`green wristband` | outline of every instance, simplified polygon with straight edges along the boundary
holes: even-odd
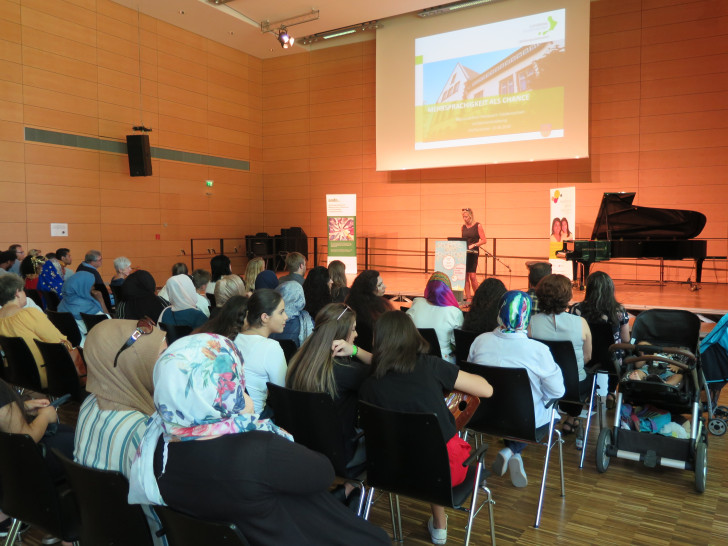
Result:
[[[352,345],[352,357],[356,356],[358,352],[358,347],[356,345]]]

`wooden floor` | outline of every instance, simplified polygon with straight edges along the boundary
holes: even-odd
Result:
[[[720,437],[709,435],[707,489],[702,495],[694,490],[694,476],[693,472],[670,469],[647,469],[639,463],[613,459],[607,473],[599,474],[595,468],[594,449],[599,426],[593,422],[584,469],[578,469],[579,451],[575,450],[574,435],[567,436],[564,451],[566,495],[563,499],[559,494],[557,457],[554,452],[546,491],[545,504],[540,529],[533,529],[544,449],[530,446],[522,453],[530,484],[524,489],[513,488],[507,473],[503,478],[491,476],[487,481],[494,498],[496,541],[501,544],[575,544],[715,545],[728,543],[728,434]],[[425,523],[430,513],[428,504],[401,498],[405,546],[431,544]],[[448,544],[463,544],[467,514],[448,509],[449,521]],[[374,505],[370,520],[392,534],[387,497],[382,496]],[[480,512],[475,524],[471,544],[490,544],[490,533],[487,512]],[[79,404],[68,404],[62,408],[61,421],[74,424]],[[23,543],[29,546],[39,546],[43,533],[32,528],[24,535]],[[500,447],[498,440],[490,438],[486,462],[490,465]],[[728,406],[728,394],[724,393],[720,402]]]

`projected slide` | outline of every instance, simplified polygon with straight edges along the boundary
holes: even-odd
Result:
[[[561,9],[415,39],[415,151],[497,143],[563,138],[564,134],[565,36],[565,9]]]

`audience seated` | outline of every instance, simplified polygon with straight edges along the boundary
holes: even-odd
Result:
[[[576,355],[580,382],[579,387],[581,397],[586,395],[591,391],[592,381],[587,376],[583,365],[591,359],[592,345],[591,332],[587,322],[584,318],[565,312],[572,296],[572,289],[571,282],[567,277],[557,274],[552,274],[543,278],[536,287],[536,292],[539,302],[541,312],[532,317],[530,326],[531,336],[536,339],[559,341],[571,341]],[[573,432],[579,423],[575,419],[581,412],[581,407],[563,404],[563,408],[569,415],[562,427],[562,433],[567,434]]]
[[[234,341],[238,335],[242,332],[247,314],[248,297],[238,295],[233,295],[225,304],[222,308],[218,308],[218,312],[205,323],[196,329],[193,333],[209,333],[221,335]]]
[[[86,326],[81,316],[81,313],[93,315],[94,314],[108,314],[102,295],[94,286],[94,276],[86,271],[83,271],[79,266],[79,270],[64,283],[62,291],[62,300],[58,307],[58,312],[68,312],[72,314],[77,323],[82,336],[81,346],[83,346],[87,331]]]
[[[89,250],[86,254],[83,262],[77,267],[77,272],[81,272],[84,271],[92,274],[94,278],[94,285],[104,286],[104,282],[98,270],[102,264],[102,256],[100,251],[96,250]]]
[[[357,276],[352,285],[346,302],[356,313],[358,323],[358,339],[360,347],[368,351],[372,352],[372,342],[373,328],[376,321],[381,314],[394,308],[384,296],[386,287],[378,271],[374,270],[365,270]]]
[[[121,286],[124,282],[126,278],[130,275],[132,271],[131,262],[127,257],[122,256],[115,259],[113,263],[115,272],[115,274],[110,281],[109,286]]]
[[[279,281],[281,284],[290,281],[295,281],[302,285],[304,282],[304,274],[306,270],[306,260],[304,256],[297,252],[290,252],[286,257],[285,264],[288,275],[281,277]]]
[[[156,288],[156,284],[152,275],[148,272],[144,270],[137,270],[128,276],[121,288],[121,301],[117,303],[116,316],[121,319],[139,320],[145,318],[151,318],[155,323],[167,305],[168,304],[155,294]]]
[[[442,358],[448,362],[455,363],[455,348],[454,329],[463,326],[463,314],[451,289],[450,279],[444,272],[434,272],[425,286],[424,298],[415,298],[411,307],[406,313],[413,319],[416,328],[433,328],[436,333],[440,347]]]
[[[160,314],[158,322],[178,326],[189,326],[194,329],[201,325],[207,320],[207,316],[197,308],[197,294],[193,283],[189,276],[183,274],[171,277],[166,284],[170,305]]]
[[[472,332],[478,333],[491,332],[498,326],[497,319],[500,299],[507,290],[503,282],[496,278],[490,277],[481,283],[476,291],[469,310],[464,317],[462,329]]]
[[[47,259],[43,265],[38,280],[37,288],[42,291],[49,292],[54,292],[61,296],[64,279],[64,267],[59,254],[63,250],[68,249],[58,249],[52,258]]]
[[[181,339],[157,361],[154,374],[155,386],[154,401],[158,410],[147,429],[132,469],[130,502],[166,505],[198,518],[235,523],[252,545],[285,544],[390,544],[385,533],[352,513],[336,501],[327,491],[334,477],[333,467],[325,457],[291,441],[290,435],[251,411],[251,402],[244,393],[246,385],[243,362],[233,343],[225,337],[209,334],[196,334]]]
[[[9,267],[8,272],[13,273],[20,276],[20,266],[25,257],[25,251],[22,245],[18,244],[13,244],[8,247],[8,252],[11,253],[14,258],[11,262]]]
[[[211,273],[203,269],[197,269],[192,272],[191,278],[197,295],[197,308],[209,318],[210,314],[210,301],[206,294],[207,286],[211,279]]]
[[[10,269],[17,263],[16,252],[8,249],[7,251],[0,252],[0,275],[5,275],[11,273],[15,273]],[[18,273],[16,273],[19,277],[19,264],[18,267]]]
[[[328,268],[329,274],[332,281],[331,290],[332,301],[336,303],[343,303],[346,299],[349,293],[349,289],[347,285],[347,281],[345,273],[345,264],[339,260],[334,260],[329,263]]]
[[[22,261],[20,267],[20,276],[25,280],[25,288],[30,289],[37,289],[39,275],[42,269],[45,259],[42,253],[39,249],[30,249],[27,256]]]
[[[245,278],[245,285],[248,291],[248,296],[250,296],[255,288],[256,278],[265,268],[265,263],[262,257],[257,257],[250,260],[249,261],[246,267]]]
[[[285,311],[283,298],[278,292],[268,289],[257,289],[248,301],[248,313],[247,318],[248,328],[235,338],[235,344],[242,354],[245,361],[245,370],[247,381],[247,389],[253,401],[256,414],[261,414],[265,408],[267,397],[267,381],[284,386],[287,366],[284,354],[279,343],[269,338],[271,334],[283,332],[288,317]]]
[[[214,295],[215,285],[218,280],[223,276],[232,274],[231,263],[230,259],[224,254],[214,256],[210,261],[211,271],[211,280],[207,286],[207,293]]]
[[[303,288],[305,299],[305,309],[312,318],[316,317],[321,309],[328,304],[332,302],[331,291],[331,281],[328,269],[322,266],[316,266],[309,271],[303,284]]]
[[[237,295],[242,296],[246,296],[246,288],[242,279],[237,274],[222,276],[216,284],[214,294],[216,307],[220,308],[232,297]]]
[[[120,472],[129,478],[132,461],[146,429],[149,418],[155,412],[153,396],[153,371],[156,360],[166,347],[165,333],[150,321],[140,324],[133,320],[114,320],[103,321],[90,332],[86,341],[84,354],[87,366],[87,389],[90,394],[81,405],[76,428],[74,458],[77,463],[93,468]],[[160,526],[152,510],[144,507],[155,544],[166,544],[165,540],[155,535]],[[134,341],[132,335],[138,330],[141,335]]]
[[[527,262],[527,266],[529,270],[528,281],[528,294],[532,301],[531,312],[531,316],[532,316],[540,312],[539,300],[536,294],[536,287],[543,278],[552,273],[552,265],[548,262]]]
[[[492,397],[492,386],[481,377],[461,371],[456,366],[436,357],[427,354],[428,344],[419,334],[411,319],[402,311],[390,311],[381,315],[375,325],[372,376],[365,380],[360,389],[361,400],[389,409],[402,411],[435,413],[448,448],[453,486],[463,483],[468,469],[461,464],[470,454],[470,445],[457,435],[454,417],[445,404],[443,393],[454,389],[480,397]],[[432,516],[427,523],[433,542],[437,544],[444,544],[447,537],[447,518],[443,506],[431,505]]]
[[[526,293],[518,291],[510,291],[505,293],[500,300],[498,319],[499,328],[492,332],[486,332],[477,337],[470,348],[468,362],[498,367],[525,368],[530,379],[537,430],[548,429],[550,412],[543,405],[551,399],[562,397],[565,391],[562,372],[554,360],[548,347],[540,342],[528,338],[527,333],[531,308],[531,299]],[[499,452],[493,466],[494,473],[499,476],[503,476],[508,468],[512,484],[517,487],[525,487],[528,482],[521,455],[522,451],[527,444],[510,440],[504,440],[506,447]]]
[[[181,262],[173,264],[171,271],[171,276],[182,275],[188,275],[188,268],[186,264]],[[169,302],[168,295],[166,289],[166,285],[162,287],[157,295],[165,301],[165,307]]]
[[[256,278],[254,287],[256,291],[257,290],[265,288],[268,289],[274,289],[281,283],[274,271],[269,270],[265,270],[260,272]]]
[[[26,297],[23,287],[23,280],[17,275],[8,274],[0,277],[0,329],[0,335],[11,337],[20,337],[24,339],[34,358],[40,377],[42,387],[47,387],[47,381],[45,364],[42,356],[34,340],[38,340],[51,343],[65,343],[70,350],[71,345],[67,340],[50,321],[44,313],[36,308],[26,308]]]
[[[346,457],[348,461],[348,468],[353,468],[365,462],[365,453],[363,442],[356,442],[357,405],[359,388],[371,371],[371,354],[354,346],[356,335],[356,315],[349,307],[341,303],[336,304],[332,303],[325,306],[317,315],[313,332],[290,361],[286,378],[286,386],[292,389],[305,392],[328,393],[333,400],[344,432],[344,437],[351,440],[346,446]],[[353,487],[347,483],[345,494],[348,499]]]
[[[283,299],[285,311],[288,317],[282,332],[272,332],[270,336],[272,339],[279,340],[288,339],[294,342],[298,348],[311,333],[313,329],[313,322],[311,317],[308,312],[304,309],[306,303],[302,286],[298,282],[289,281],[279,285],[275,290],[280,293]]]

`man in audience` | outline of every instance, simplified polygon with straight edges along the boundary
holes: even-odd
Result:
[[[94,274],[94,284],[104,286],[105,284],[98,270],[102,264],[102,256],[100,251],[96,250],[90,250],[86,253],[84,262],[79,265],[76,272],[85,271]]]
[[[7,250],[14,252],[16,257],[16,262],[10,267],[9,272],[14,274],[20,275],[20,267],[21,263],[25,257],[25,252],[21,244],[12,244]]]
[[[547,262],[530,262],[526,264],[529,269],[528,282],[529,280],[528,293],[532,301],[531,316],[532,316],[540,312],[538,300],[535,291],[537,285],[543,278],[552,273],[552,265]]]
[[[67,248],[59,248],[56,252],[56,257],[59,261],[62,267],[62,273],[65,282],[68,278],[75,272],[70,268],[72,261],[71,251]]]
[[[280,278],[279,280],[280,284],[290,281],[296,281],[303,286],[304,280],[304,274],[306,270],[306,261],[303,255],[297,252],[292,252],[287,255],[285,263],[286,264],[286,268],[289,274]]]
[[[18,263],[16,259],[16,252],[13,250],[8,250],[6,251],[0,252],[0,275],[11,273],[10,269],[12,268],[15,263]]]
[[[197,308],[201,311],[208,317],[210,316],[210,301],[206,294],[207,286],[211,279],[211,273],[202,269],[193,270],[191,277],[197,294]]]

